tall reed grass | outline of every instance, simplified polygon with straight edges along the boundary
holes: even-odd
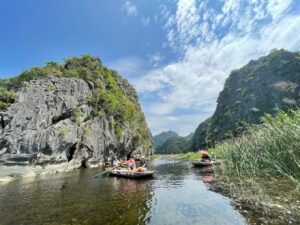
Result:
[[[230,140],[216,146],[215,151],[221,152],[224,161],[225,171],[238,176],[263,177],[267,176],[272,177],[284,177],[298,183],[300,182],[300,109],[287,114],[284,112],[279,112],[278,116],[274,117],[267,115],[263,118],[264,124],[250,127],[248,131],[238,138]]]

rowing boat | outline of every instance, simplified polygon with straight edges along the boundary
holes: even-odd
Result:
[[[217,161],[211,161],[207,162],[201,161],[195,161],[191,163],[196,167],[203,167],[215,165],[220,164],[220,161],[216,160]]]
[[[114,169],[116,170],[109,171],[109,175],[111,176],[115,176],[119,177],[135,179],[139,178],[143,178],[152,177],[154,173],[154,171],[150,171],[140,172],[130,173],[126,170],[122,170]]]

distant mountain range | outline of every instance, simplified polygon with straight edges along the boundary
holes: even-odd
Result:
[[[189,150],[190,150],[189,143],[193,136],[193,132],[185,137],[183,137],[179,136],[176,132],[172,131],[166,131],[154,136],[153,139],[155,150],[155,152],[159,154],[170,153],[174,153],[185,152]]]
[[[154,144],[155,149],[157,149],[161,146],[167,141],[173,137],[179,137],[179,136],[176,132],[170,131],[166,131],[154,136],[153,138]]]

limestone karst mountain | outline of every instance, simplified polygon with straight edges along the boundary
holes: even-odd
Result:
[[[200,124],[196,130],[193,138],[191,142],[192,150],[203,148],[214,145],[215,143],[231,137],[237,136],[249,124],[257,124],[261,122],[261,118],[265,113],[276,115],[279,110],[287,111],[299,107],[300,103],[300,52],[291,52],[283,50],[273,50],[270,54],[257,60],[251,60],[248,64],[237,70],[233,70],[225,83],[223,90],[221,91],[217,100],[217,107],[213,115],[208,119]]]
[[[88,55],[66,59],[64,65],[53,62],[47,63],[45,67],[36,67],[24,72],[20,76],[6,80],[1,80],[0,87],[0,104],[1,114],[0,119],[1,123],[0,130],[0,159],[1,173],[36,174],[52,171],[57,171],[82,167],[97,166],[117,158],[121,158],[129,154],[143,154],[148,155],[152,154],[152,138],[139,104],[136,92],[132,86],[116,72],[104,67],[99,59]]]

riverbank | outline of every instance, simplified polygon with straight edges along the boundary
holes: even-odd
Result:
[[[60,163],[62,164],[57,164],[42,166],[34,166],[28,165],[24,166],[16,165],[10,166],[6,166],[0,165],[0,184],[5,184],[14,181],[18,179],[47,175],[61,173],[65,173],[76,170],[80,169],[80,166],[73,164],[69,163]],[[91,165],[90,168],[94,168],[103,167],[103,163],[98,165]]]
[[[300,147],[300,110],[287,112],[279,112],[275,118],[268,115],[263,116],[263,124],[251,126],[247,131],[237,138],[225,141],[221,144],[217,145],[212,151],[220,152],[224,163],[220,169],[220,178],[216,179],[215,189],[227,194],[237,202],[243,208],[250,208],[253,215],[248,217],[260,218],[267,224],[300,224]]]
[[[194,160],[198,160],[199,158],[199,152],[190,152],[186,153],[170,154],[155,154],[150,158],[153,159],[158,158],[175,159],[181,159]]]
[[[228,176],[228,172],[224,164],[221,166],[214,166],[214,177],[213,182],[207,183],[210,190],[217,192],[232,199],[234,207],[244,215],[249,225],[265,224],[274,225],[299,224],[300,220],[300,187],[297,183],[284,179],[274,178],[243,178],[243,179],[233,176]],[[163,155],[154,155],[154,158],[181,159],[191,161],[199,159],[199,152],[192,152],[190,153]]]
[[[299,224],[300,220],[300,195],[299,186],[285,180],[275,179],[244,179],[244,180],[223,175],[222,172],[218,171],[214,182],[209,184],[209,188],[213,191],[220,193],[230,198],[234,201],[234,205],[245,217],[250,225],[261,224],[279,225],[294,224]]]

